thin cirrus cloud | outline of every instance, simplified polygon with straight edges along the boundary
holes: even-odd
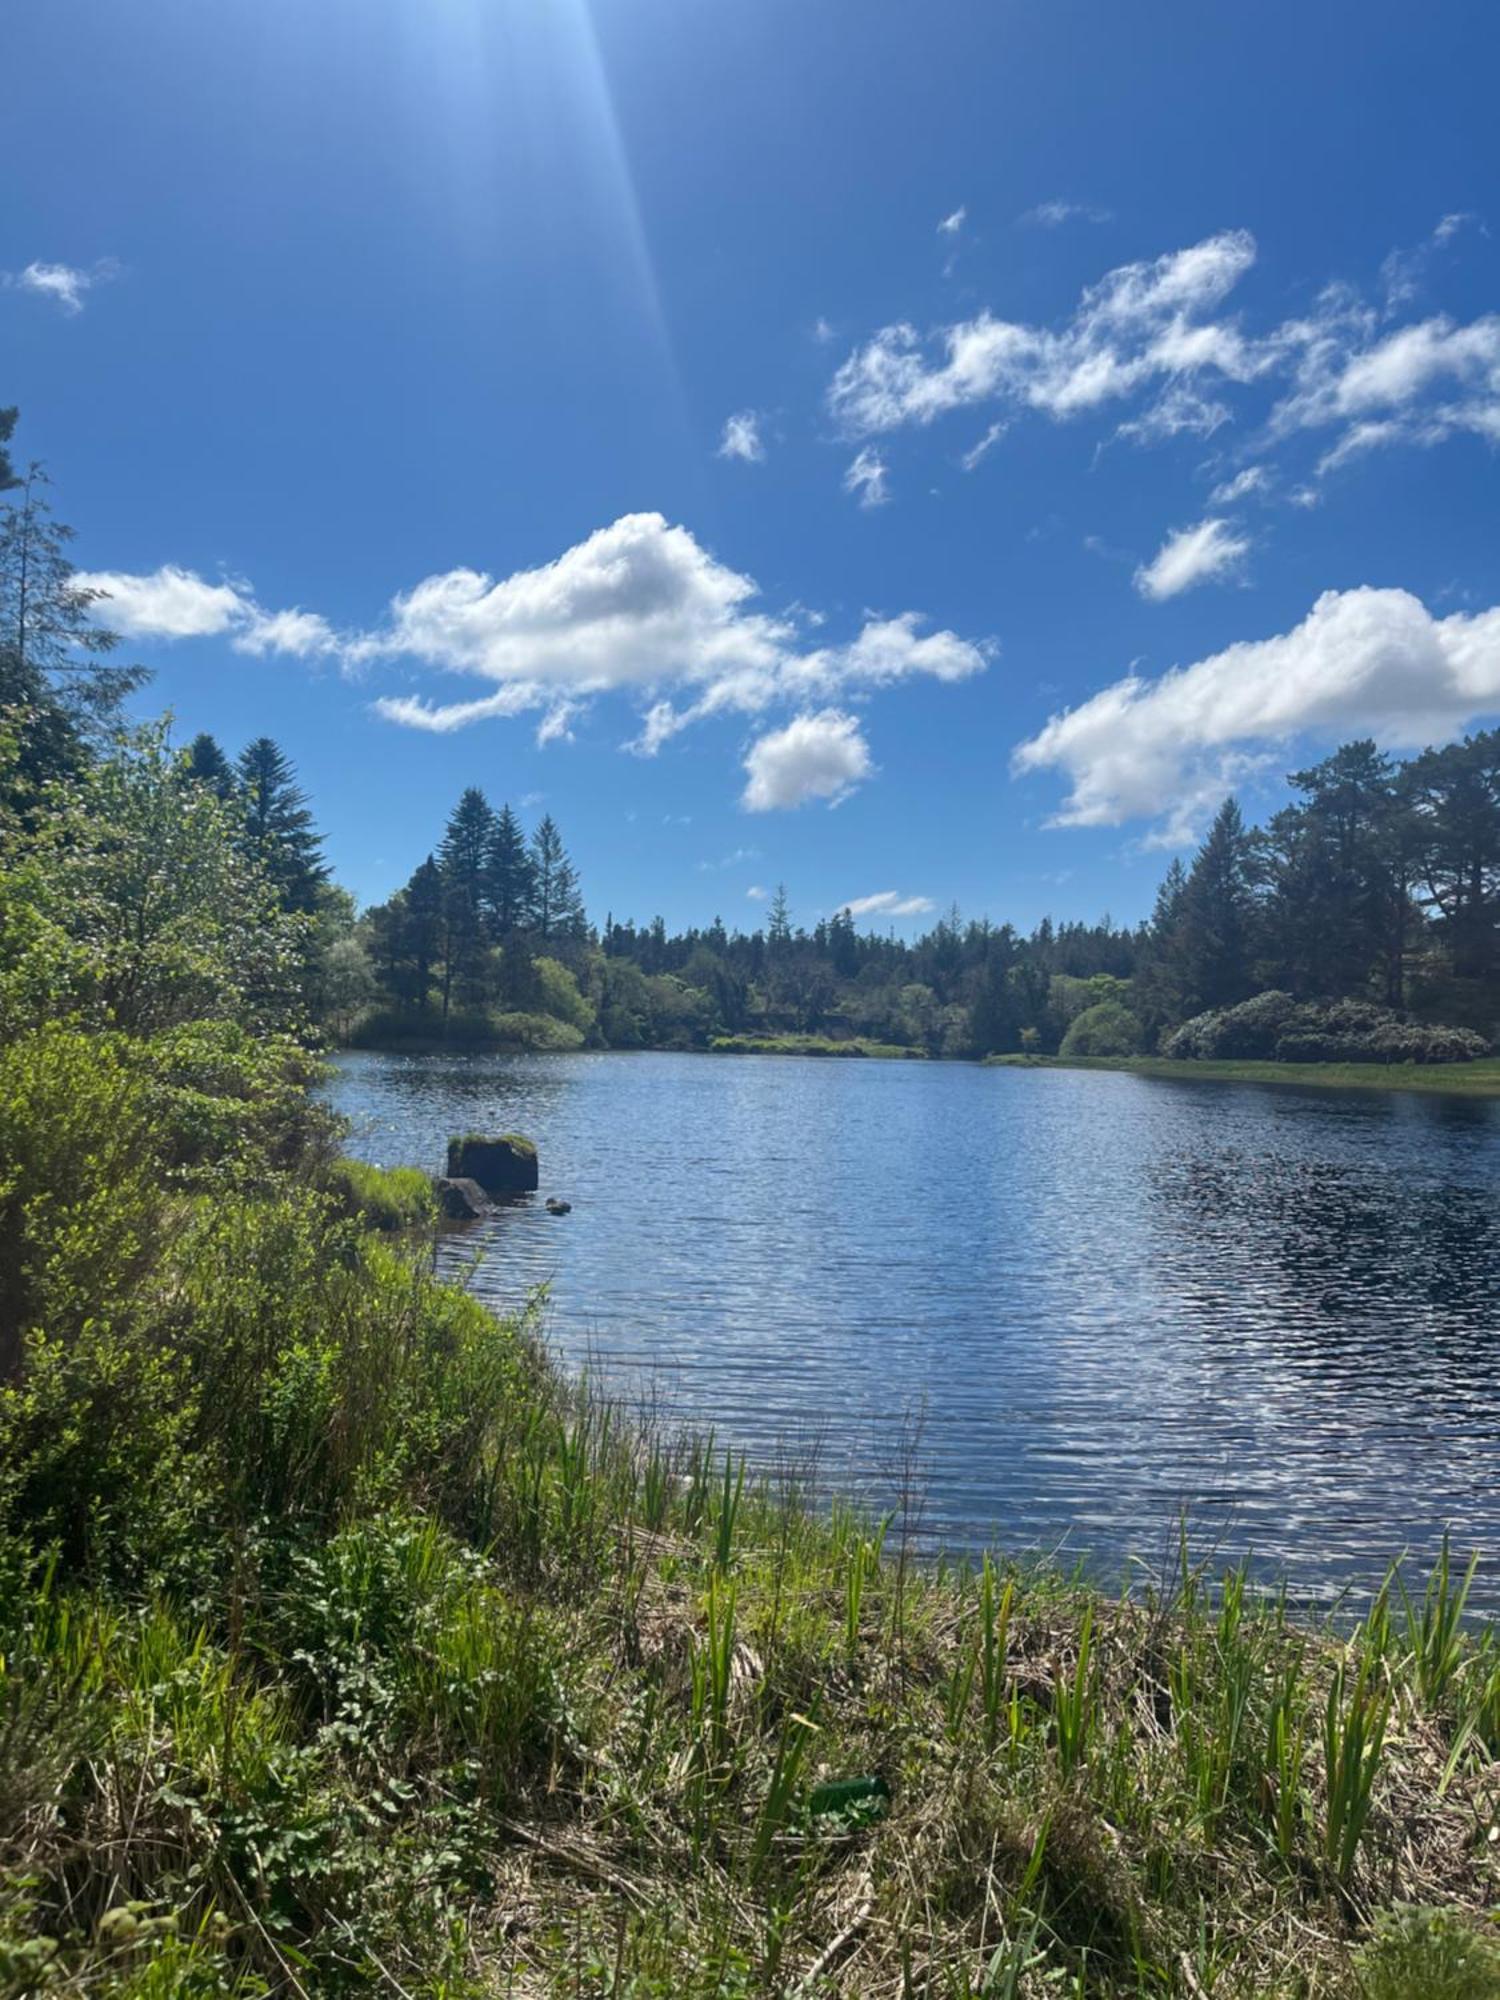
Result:
[[[1137,568],[1133,580],[1138,593],[1152,601],[1163,601],[1204,583],[1229,580],[1240,576],[1251,545],[1249,538],[1222,518],[1211,517],[1169,536],[1150,563]]]
[[[802,608],[777,613],[760,608],[755,581],[716,559],[685,529],[655,512],[623,516],[544,565],[499,578],[463,567],[435,574],[394,597],[380,626],[361,632],[338,631],[319,614],[302,610],[266,611],[243,581],[207,579],[171,564],[147,575],[97,571],[79,579],[99,595],[98,620],[132,636],[183,639],[223,637],[240,653],[336,658],[350,672],[384,662],[479,683],[481,693],[443,702],[415,693],[380,696],[374,710],[396,725],[445,734],[491,718],[536,713],[538,741],[565,740],[593,700],[617,693],[634,703],[640,722],[626,748],[649,757],[694,723],[725,714],[763,719],[779,708],[794,719],[752,744],[744,797],[753,811],[841,795],[873,770],[859,726],[836,704],[866,698],[901,681],[953,683],[983,671],[995,654],[993,643],[932,629],[919,613],[867,614],[853,636],[840,643],[812,643],[821,619]]]
[[[1257,244],[1248,231],[1230,228],[1174,252],[1114,268],[1085,290],[1070,315],[1053,326],[1010,321],[987,311],[923,332],[908,322],[889,323],[847,356],[829,382],[827,405],[845,438],[858,441],[931,426],[955,411],[992,404],[1005,415],[1027,411],[1061,423],[1110,413],[1116,437],[1145,446],[1184,436],[1207,437],[1250,414],[1257,425],[1253,449],[1264,449],[1297,434],[1328,434],[1314,476],[1324,476],[1363,452],[1393,444],[1432,445],[1462,433],[1500,442],[1500,315],[1463,322],[1438,313],[1392,328],[1389,315],[1346,286],[1328,286],[1308,313],[1252,332],[1228,302],[1257,260]],[[1062,221],[1067,204],[1044,205],[1029,220]],[[1461,223],[1445,217],[1433,239],[1447,243]]]
[[[86,294],[92,289],[119,276],[119,265],[115,259],[104,258],[85,268],[58,262],[32,261],[19,271],[0,274],[0,282],[7,288],[29,293],[53,302],[66,316],[76,316],[83,311]]]
[[[1437,619],[1416,596],[1402,589],[1363,587],[1323,593],[1305,619],[1288,633],[1238,644],[1155,678],[1127,675],[1074,709],[1055,715],[1036,736],[1018,746],[1012,760],[1016,773],[1060,770],[1071,787],[1053,825],[1112,826],[1133,820],[1156,821],[1155,843],[1176,844],[1192,836],[1200,819],[1242,778],[1299,736],[1330,742],[1351,734],[1371,735],[1391,747],[1411,747],[1458,732],[1500,704],[1500,607]],[[1171,799],[1174,810],[1162,821],[1162,801]]]
[[[890,493],[887,466],[878,452],[869,447],[863,447],[845,471],[843,483],[844,491],[856,497],[860,506],[867,509],[882,506],[890,500]]]
[[[748,409],[733,414],[726,420],[716,455],[722,458],[749,463],[762,463],[767,455],[760,428],[761,420],[757,411]]]
[[[1113,220],[1113,211],[1094,204],[1077,202],[1059,198],[1045,201],[1025,212],[1019,219],[1023,224],[1055,229],[1075,219],[1101,225]]]
[[[889,890],[852,899],[839,906],[839,914],[846,914],[855,920],[866,917],[908,917],[929,913],[935,906],[931,898],[921,895],[902,895],[899,891]]]

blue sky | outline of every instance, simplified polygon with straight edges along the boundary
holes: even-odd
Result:
[[[866,922],[919,928],[928,904],[1009,919],[1144,913],[1166,860],[1233,785],[1254,814],[1276,803],[1280,772],[1351,733],[1411,746],[1500,715],[1500,199],[1492,93],[1500,20],[1489,5],[948,4],[831,0],[155,0],[149,9],[52,0],[6,18],[8,198],[0,215],[0,401],[22,405],[21,452],[46,459],[87,569],[182,733],[278,737],[313,795],[338,875],[366,901],[400,886],[465,783],[559,818],[596,913],[753,924],[760,891],[782,879],[802,920],[853,901]]]

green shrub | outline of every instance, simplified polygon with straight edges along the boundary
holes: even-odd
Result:
[[[1500,1994],[1500,1945],[1477,1929],[1463,1912],[1415,1905],[1399,1905],[1376,1916],[1373,1937],[1356,1955],[1356,1974],[1361,2000],[1496,2000]]]
[[[1299,1003],[1289,994],[1272,990],[1229,1009],[1203,1013],[1188,1020],[1164,1039],[1161,1053],[1173,1059],[1274,1060],[1287,1062],[1448,1063],[1476,1060],[1488,1052],[1484,1038],[1467,1029],[1404,1020],[1390,1010],[1359,1000]]]
[[[1106,1057],[1135,1055],[1141,1051],[1144,1040],[1143,1029],[1135,1014],[1118,1001],[1104,1001],[1089,1007],[1075,1017],[1061,1043],[1060,1054],[1065,1057]]]
[[[491,1019],[491,1034],[494,1041],[505,1046],[545,1052],[572,1052],[582,1048],[586,1038],[583,1030],[566,1021],[535,1013],[510,1012],[495,1014]]]

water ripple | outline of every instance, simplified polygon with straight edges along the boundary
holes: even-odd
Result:
[[[1127,1556],[1159,1557],[1185,1508],[1207,1539],[1241,1550],[1309,1596],[1368,1586],[1403,1549],[1427,1558],[1448,1522],[1462,1546],[1500,1553],[1500,1199],[1500,1107],[1461,1099],[1150,1081],[1121,1074],[659,1055],[472,1057],[341,1057],[333,1092],[364,1158],[436,1168],[450,1130],[524,1129],[540,1144],[544,1185],[575,1203],[565,1222],[527,1201],[445,1244],[444,1258],[500,1309],[549,1284],[548,1333],[559,1352],[771,1462],[791,1451],[814,1457],[819,1478],[881,1502],[895,1487],[903,1442],[920,1410],[926,1528],[950,1546],[1069,1547],[1118,1576]],[[1500,1610],[1500,1577],[1480,1590]]]

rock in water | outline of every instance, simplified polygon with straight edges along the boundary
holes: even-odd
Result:
[[[447,1177],[435,1179],[434,1188],[442,1215],[449,1220],[465,1221],[479,1219],[490,1211],[490,1204],[484,1191],[475,1179],[460,1177]]]
[[[533,1191],[540,1185],[536,1147],[530,1140],[515,1134],[487,1137],[476,1133],[451,1138],[448,1145],[447,1172],[449,1177],[473,1179],[489,1196],[508,1195]]]

